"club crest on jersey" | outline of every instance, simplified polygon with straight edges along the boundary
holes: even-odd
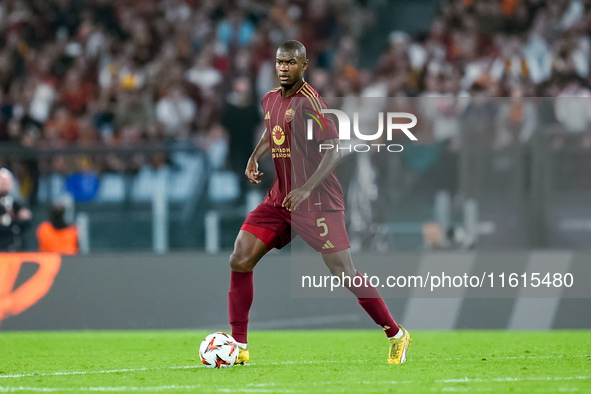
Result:
[[[285,141],[285,135],[283,129],[278,125],[277,125],[273,128],[273,132],[272,137],[275,144],[279,146],[283,144]]]
[[[287,122],[291,122],[294,114],[295,116],[295,111],[291,108],[289,108],[285,113],[285,121]]]

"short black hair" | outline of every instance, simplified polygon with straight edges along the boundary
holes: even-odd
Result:
[[[295,53],[296,57],[301,57],[303,61],[307,59],[307,55],[305,46],[300,42],[296,40],[290,40],[285,42],[279,46],[278,51],[283,51]]]
[[[49,211],[49,220],[53,227],[57,229],[62,229],[67,227],[67,222],[66,224],[65,218],[66,208],[61,202],[55,202],[50,205]]]

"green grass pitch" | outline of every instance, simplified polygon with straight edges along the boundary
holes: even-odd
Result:
[[[251,364],[223,370],[207,369],[199,364],[198,346],[208,331],[136,331],[8,332],[0,333],[0,392],[79,392],[246,393],[342,393],[427,392],[453,391],[468,392],[591,392],[591,331],[512,332],[508,331],[411,331],[413,342],[407,363],[400,365],[386,365],[387,341],[379,330],[321,330],[317,331],[255,331],[250,334]]]

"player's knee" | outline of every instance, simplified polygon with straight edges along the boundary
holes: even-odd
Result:
[[[254,268],[254,263],[252,259],[235,252],[230,255],[230,266],[232,271],[241,272],[251,272]]]

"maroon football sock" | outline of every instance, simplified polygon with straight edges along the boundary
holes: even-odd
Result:
[[[253,272],[238,272],[232,271],[231,276],[229,296],[229,319],[232,330],[232,335],[238,343],[247,343],[247,331],[248,327],[249,313],[253,300],[254,293]]]
[[[363,277],[359,271],[357,271],[356,276],[362,278],[354,280],[353,284],[362,284],[362,286],[356,286],[346,287],[358,298],[358,302],[374,321],[374,322],[382,327],[388,337],[393,337],[398,333],[399,328],[390,313],[385,303],[379,294],[378,290],[369,284]]]

